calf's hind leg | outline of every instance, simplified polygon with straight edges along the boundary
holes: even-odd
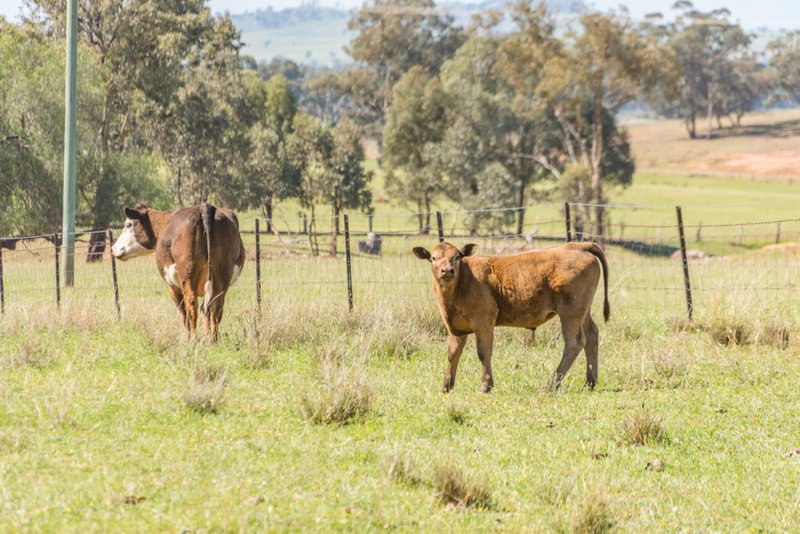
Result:
[[[599,329],[589,313],[587,315],[583,325],[583,329],[586,339],[585,352],[587,364],[586,377],[586,382],[589,388],[593,389],[597,382],[598,376]]]
[[[562,332],[564,339],[564,347],[561,360],[555,372],[552,376],[549,382],[549,389],[553,391],[558,389],[563,378],[574,362],[577,356],[584,347],[586,343],[586,338],[583,327],[583,318],[578,319],[561,316]]]

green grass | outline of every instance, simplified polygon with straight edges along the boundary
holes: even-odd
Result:
[[[611,322],[601,326],[600,379],[595,392],[584,388],[584,358],[580,355],[558,394],[547,393],[547,382],[561,355],[561,337],[555,321],[539,329],[533,343],[527,330],[498,329],[493,364],[496,386],[490,395],[479,394],[480,372],[473,339],[468,343],[453,393],[438,393],[445,366],[446,335],[431,295],[429,265],[410,256],[412,245],[432,246],[436,236],[387,237],[381,259],[355,253],[352,263],[355,311],[348,312],[344,258],[308,258],[306,236],[262,236],[263,311],[255,306],[254,237],[245,235],[249,262],[227,298],[220,342],[186,341],[151,257],[118,264],[122,319],[116,319],[109,262],[77,265],[76,288],[63,291],[61,309],[56,311],[52,246],[38,241],[4,253],[5,310],[0,329],[0,531],[544,531],[792,531],[800,521],[800,462],[786,453],[799,447],[797,411],[799,321],[796,299],[800,269],[796,248],[763,249],[774,240],[774,225],[745,225],[740,238],[738,224],[795,218],[799,201],[794,185],[776,182],[640,174],[628,190],[611,192],[613,202],[664,207],[611,209],[612,235],[652,244],[677,245],[673,204],[683,204],[686,225],[704,224],[699,243],[693,227],[686,233],[689,246],[714,256],[689,260],[696,322],[687,323],[681,261],[609,246]],[[550,245],[564,232],[559,206],[535,206],[527,214],[529,241],[453,236],[453,242],[475,241],[483,255]],[[375,230],[411,234],[417,226],[409,211],[387,199],[376,204]],[[296,227],[297,207],[287,202],[277,208],[282,225]],[[464,231],[451,205],[442,202],[447,230]],[[781,241],[799,241],[800,224],[783,224]],[[241,214],[242,228],[252,228],[255,212]],[[353,230],[366,230],[367,218],[353,217]]]
[[[154,340],[163,328],[178,336],[173,315],[158,305],[147,319],[94,318],[91,324],[76,309],[62,311],[63,322],[50,328],[4,323],[0,385],[0,465],[4,498],[1,530],[259,530],[506,529],[512,531],[610,523],[624,530],[791,530],[800,518],[796,504],[800,472],[786,452],[797,447],[795,340],[788,350],[771,346],[721,346],[704,330],[676,335],[661,316],[619,315],[603,331],[600,384],[594,393],[582,388],[582,360],[577,362],[558,395],[543,390],[559,351],[558,333],[552,324],[530,348],[522,331],[500,330],[496,344],[496,389],[489,395],[478,394],[479,370],[476,358],[464,357],[458,387],[447,397],[437,392],[444,364],[442,335],[427,335],[413,355],[393,358],[373,349],[408,326],[408,310],[390,310],[394,332],[376,326],[374,313],[338,314],[333,310],[312,319],[315,332],[304,341],[271,349],[269,365],[256,369],[246,363],[254,347],[236,316],[245,312],[240,301],[229,308],[222,342],[213,347],[179,341],[164,351]],[[303,414],[303,397],[327,387],[322,352],[332,343],[355,362],[373,395],[370,409],[348,425],[316,425]],[[213,412],[185,407],[186,385],[198,379],[198,369],[225,368],[225,401]],[[634,445],[618,438],[644,408],[670,439],[643,439]],[[5,365],[31,335],[41,340],[47,363]],[[444,504],[441,484],[464,485],[476,504],[454,511]],[[656,365],[665,351],[673,351],[686,369],[678,385]],[[399,450],[414,460],[415,474],[387,475],[386,461]],[[411,322],[436,324],[435,310],[428,309]],[[667,466],[659,473],[644,468],[654,457]],[[264,315],[265,325],[288,311],[280,308]],[[642,337],[630,336],[631,324],[641,331]]]

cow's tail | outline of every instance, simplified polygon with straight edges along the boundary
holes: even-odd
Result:
[[[203,309],[207,317],[210,312],[210,306],[213,290],[211,247],[213,221],[216,211],[216,207],[205,202],[201,203],[201,212],[205,237],[207,250],[207,279],[204,288],[204,292]]]
[[[585,249],[599,259],[603,271],[604,285],[604,297],[603,316],[606,323],[609,319],[610,315],[610,306],[608,298],[608,267],[604,253],[601,247],[595,243],[589,243],[585,245]]]

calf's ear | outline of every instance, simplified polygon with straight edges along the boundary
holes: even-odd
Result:
[[[428,250],[422,247],[415,247],[411,249],[413,253],[418,259],[425,260],[429,260],[430,258],[430,254]]]
[[[475,244],[467,244],[462,248],[460,252],[463,257],[472,256],[477,248],[477,245]]]
[[[143,210],[141,211],[137,209],[133,208],[125,207],[123,210],[126,217],[132,220],[136,220],[144,218],[146,214]]]

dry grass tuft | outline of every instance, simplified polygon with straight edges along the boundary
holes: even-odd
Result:
[[[489,510],[494,508],[494,504],[489,487],[484,483],[471,479],[466,478],[462,471],[452,466],[445,464],[440,464],[435,471],[434,481],[439,500],[444,506],[455,507],[475,508]]]
[[[655,375],[659,381],[669,385],[678,385],[682,383],[688,372],[688,363],[685,356],[679,356],[674,350],[669,350],[665,352],[656,352],[651,355],[651,358]]]
[[[577,534],[601,534],[611,531],[615,524],[615,519],[604,492],[600,490],[594,490],[587,495],[580,510],[574,519],[572,526],[572,531]]]
[[[623,444],[635,446],[640,446],[657,443],[664,442],[667,438],[660,419],[645,411],[640,411],[623,422],[620,434],[620,440]]]
[[[323,380],[324,384],[323,392],[314,397],[306,395],[301,396],[301,412],[310,421],[315,424],[336,424],[342,426],[360,419],[367,415],[371,410],[373,401],[373,392],[367,380],[363,360],[352,362],[342,359],[341,353],[335,352],[323,355],[322,361],[324,370]]]
[[[214,414],[218,412],[224,400],[224,390],[227,380],[227,374],[224,368],[206,363],[199,363],[195,367],[187,389],[184,393],[182,398],[187,407],[191,410],[201,414]]]
[[[242,362],[243,366],[249,369],[263,369],[269,366],[271,359],[271,350],[270,352],[271,339],[264,327],[263,322],[256,313],[248,313],[238,319],[238,323],[239,329],[236,334],[235,343],[238,347],[244,351]]]
[[[388,465],[387,472],[389,479],[410,486],[417,486],[423,483],[424,479],[419,473],[420,469],[415,460],[408,455],[395,454],[388,458]]]
[[[30,368],[41,369],[45,368],[53,362],[55,355],[51,347],[46,346],[41,335],[23,335],[20,342],[18,349],[10,354],[8,358],[1,359],[6,363],[2,367],[17,368],[22,368],[26,367]]]
[[[705,326],[713,340],[720,345],[729,346],[740,346],[750,343],[752,336],[752,327],[745,321],[735,317],[716,316]]]
[[[756,340],[759,344],[771,346],[782,349],[788,348],[791,340],[791,336],[794,326],[790,321],[779,317],[771,317],[761,322],[759,326],[759,330],[756,336]]]

